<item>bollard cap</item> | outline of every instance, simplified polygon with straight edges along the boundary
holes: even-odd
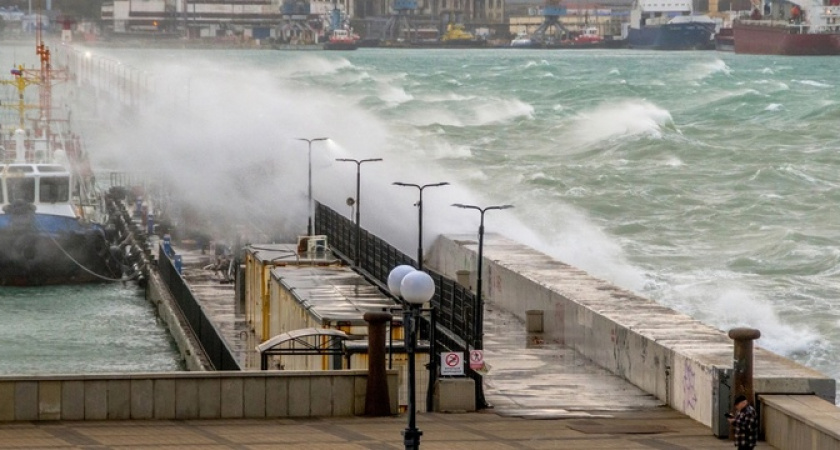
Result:
[[[363,319],[367,322],[374,323],[390,321],[393,317],[391,313],[385,312],[370,311],[363,314]]]
[[[751,340],[760,339],[761,333],[759,330],[751,328],[742,327],[740,328],[734,328],[729,330],[728,335],[731,339],[736,340]]]

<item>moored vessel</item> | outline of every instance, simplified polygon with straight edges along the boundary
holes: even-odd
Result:
[[[744,54],[797,55],[840,55],[840,6],[825,4],[820,0],[811,2],[795,6],[792,10],[790,17],[753,19],[745,18],[735,20],[733,24],[734,40],[734,52]]]
[[[636,0],[631,11],[630,22],[627,33],[627,44],[629,48],[664,50],[709,50],[714,48],[713,36],[717,25],[708,15],[694,15],[691,0],[677,0],[667,3],[654,0]]]
[[[103,206],[81,139],[69,130],[69,117],[55,117],[52,108],[52,83],[60,78],[50,63],[49,51],[40,41],[36,49],[42,63],[40,69],[28,69],[21,65],[11,72],[15,79],[2,81],[17,88],[17,101],[12,105],[18,111],[19,121],[11,127],[3,127],[14,131],[2,134],[0,141],[0,286],[33,286],[55,284],[68,284],[120,279],[121,265],[112,252],[104,224]],[[38,105],[26,105],[24,91],[31,84],[39,88]],[[36,113],[31,116],[25,115],[28,110]]]

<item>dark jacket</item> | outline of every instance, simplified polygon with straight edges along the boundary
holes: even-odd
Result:
[[[757,415],[755,409],[750,405],[748,405],[735,416],[733,423],[735,435],[735,445],[739,448],[751,448],[755,447],[757,443],[758,427]]]

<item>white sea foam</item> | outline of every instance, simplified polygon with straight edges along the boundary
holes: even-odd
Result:
[[[799,84],[816,87],[824,88],[828,88],[833,87],[832,85],[825,83],[817,81],[811,80],[792,80],[792,82],[798,82]]]
[[[776,103],[772,103],[765,107],[765,111],[776,111],[783,110],[784,106],[781,104]]]
[[[616,103],[603,103],[590,110],[580,112],[577,117],[570,126],[571,130],[569,134],[570,140],[579,145],[588,145],[608,139],[643,135],[657,138],[662,136],[662,128],[673,123],[672,117],[668,111],[642,99]]]

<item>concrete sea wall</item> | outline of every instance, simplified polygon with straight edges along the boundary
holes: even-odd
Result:
[[[367,370],[343,371],[284,371],[150,373],[50,376],[0,376],[0,421],[92,420],[161,419],[215,419],[349,416],[364,414],[367,377]],[[388,381],[392,414],[397,414],[397,371],[388,371]]]
[[[725,333],[643,297],[599,279],[526,246],[497,235],[486,235],[484,245],[483,293],[487,302],[507,310],[525,321],[529,310],[538,310],[543,312],[544,337],[565,345],[658,398],[673,408],[712,428],[719,427],[721,406],[728,408],[728,397],[720,392],[721,380],[732,366],[733,344]],[[755,393],[814,394],[833,403],[835,395],[835,381],[825,375],[761,348],[755,350]],[[454,279],[460,270],[474,272],[477,265],[477,242],[474,236],[440,236],[427,254],[427,265]],[[470,273],[470,285],[476,286],[476,273]]]

